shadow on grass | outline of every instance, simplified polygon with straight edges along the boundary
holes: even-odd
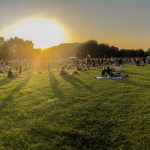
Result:
[[[29,81],[31,77],[31,75],[28,75],[25,79],[12,90],[10,92],[3,100],[0,104],[0,109],[6,108],[5,107],[8,105],[9,101],[10,103],[14,94],[15,93],[19,92],[19,90],[25,86]]]
[[[138,82],[138,80],[137,78],[137,82],[135,82],[128,79],[131,77],[127,77],[129,78],[126,78],[122,80],[121,80],[117,82],[121,82],[135,87],[146,88],[150,88],[150,85],[148,80],[146,84],[144,83]]]
[[[63,76],[62,78],[66,81],[73,85],[75,88],[79,88],[80,85],[84,86],[86,88],[91,90],[92,88],[87,85],[79,79],[77,77],[70,75],[68,76]]]
[[[64,95],[59,87],[59,83],[54,74],[52,71],[49,71],[50,87],[52,88],[52,89],[55,97],[61,100],[62,99],[64,98]]]
[[[0,80],[0,86],[6,85],[7,84],[15,79],[16,78],[10,79],[7,77],[6,77]]]

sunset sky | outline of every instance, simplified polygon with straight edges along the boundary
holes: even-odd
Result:
[[[64,36],[67,36],[63,42],[82,42],[87,40],[94,39],[101,43],[108,43],[117,46],[121,48],[142,48],[146,50],[150,47],[150,7],[150,0],[0,0],[0,36],[5,36],[6,29],[10,30],[12,26],[23,20],[27,19],[34,20],[37,18],[43,18],[51,20],[54,20],[68,33]]]

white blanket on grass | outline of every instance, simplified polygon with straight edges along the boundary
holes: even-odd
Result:
[[[122,79],[122,76],[116,77],[105,77],[97,76],[96,79]]]

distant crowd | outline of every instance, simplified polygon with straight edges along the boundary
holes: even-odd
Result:
[[[131,64],[139,66],[144,66],[146,64],[150,64],[150,59],[146,58],[112,58],[114,57],[110,58],[92,58],[88,57],[83,59],[79,58],[72,57],[69,59],[64,60],[65,63],[66,61],[66,66],[68,69],[74,66],[78,67],[77,68],[77,70],[87,70],[94,67],[98,67],[104,65],[114,65],[119,66],[125,64]]]
[[[65,75],[68,73],[65,70],[65,68],[69,69],[74,68],[76,68],[77,71],[85,71],[93,69],[98,67],[103,66],[102,73],[101,71],[101,76],[118,76],[116,75],[111,72],[115,71],[127,73],[125,74],[128,75],[128,73],[122,70],[123,63],[124,64],[131,64],[136,65],[140,67],[141,66],[145,66],[146,64],[150,64],[150,59],[148,58],[112,58],[94,58],[88,57],[83,59],[74,57],[70,57],[70,58],[63,61],[64,63],[65,61],[65,66],[61,68],[60,73],[61,75]],[[77,73],[76,71],[73,73]],[[107,68],[105,67],[106,65],[107,67]]]
[[[98,67],[102,66],[103,68],[101,72],[101,76],[115,76],[112,72],[116,70],[121,71],[122,69],[123,64],[131,64],[139,66],[145,66],[146,64],[150,64],[150,59],[149,57],[145,58],[103,58],[92,58],[89,56],[86,57],[88,58],[83,58],[71,57],[69,58],[56,60],[52,62],[46,62],[42,61],[37,63],[30,61],[32,60],[28,60],[14,61],[16,60],[10,61],[0,61],[0,76],[7,75],[9,79],[10,78],[18,77],[22,72],[25,72],[30,70],[31,72],[39,70],[47,70],[45,69],[51,70],[51,68],[59,68],[61,67],[60,71],[60,75],[65,75],[69,74],[65,71],[65,68],[70,69],[74,68],[76,70],[72,73],[78,74],[78,71],[84,71],[91,70]]]

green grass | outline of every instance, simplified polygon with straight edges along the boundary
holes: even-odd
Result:
[[[95,78],[99,73],[99,69],[86,72],[81,72],[79,75],[63,77],[59,76],[58,72],[51,71],[50,73],[34,75],[24,73],[19,78],[13,79],[9,79],[4,77],[0,77],[0,150],[52,150],[102,150],[112,149],[117,150],[146,150],[150,149],[150,66],[140,67],[129,65],[124,68],[129,71],[129,76],[121,80],[96,80]]]

